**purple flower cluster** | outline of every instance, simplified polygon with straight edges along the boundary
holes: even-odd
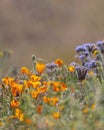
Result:
[[[104,41],[102,40],[103,41],[98,41],[95,43],[87,43],[80,45],[79,44],[76,48],[76,51],[78,55],[77,57],[78,57],[82,64],[82,66],[89,68],[93,68],[97,67],[97,62],[101,60],[101,58],[103,58],[104,52]],[[100,53],[95,53],[95,52],[99,52]],[[102,57],[101,56],[102,54]]]
[[[46,66],[47,72],[50,73],[54,71],[57,67],[57,66],[58,65],[53,62],[49,63],[47,63]]]
[[[100,41],[97,41],[96,44],[97,46],[100,50],[103,55],[104,53],[104,40]]]

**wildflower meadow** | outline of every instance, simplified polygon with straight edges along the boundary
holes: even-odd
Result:
[[[6,73],[4,77],[1,72],[0,83],[0,129],[3,130],[104,130],[104,40],[93,43],[87,43],[79,45],[75,48],[76,52],[76,56],[77,62],[72,62],[66,65],[62,59],[58,58],[51,62],[48,62],[33,55],[32,56],[32,63],[33,65],[30,70],[26,65],[20,68],[16,68],[10,72]],[[0,56],[0,70],[4,66],[5,60],[9,56],[8,52],[2,52]]]

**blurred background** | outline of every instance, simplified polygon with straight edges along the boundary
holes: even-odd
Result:
[[[103,40],[104,38],[104,0],[0,0],[0,51],[7,49],[12,51],[12,55],[8,63],[7,62],[8,67],[13,66],[15,66],[19,67],[24,66],[31,67],[32,65],[31,58],[32,54],[34,54],[38,57],[51,61],[55,60],[56,58],[60,58],[64,60],[65,63],[69,63],[73,60],[75,52],[74,49],[76,45],[88,42],[95,42],[98,40]]]

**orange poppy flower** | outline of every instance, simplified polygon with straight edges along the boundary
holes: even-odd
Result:
[[[45,86],[41,86],[41,87],[37,89],[39,93],[45,93],[47,91],[47,87]]]
[[[59,67],[63,65],[63,60],[59,59],[56,59],[55,62]]]
[[[73,66],[69,66],[68,70],[72,73],[75,72],[75,67]]]
[[[52,105],[55,106],[56,106],[57,102],[58,104],[59,98],[57,97],[52,97],[51,100]]]
[[[17,96],[21,94],[23,89],[23,86],[20,84],[14,83],[11,87],[11,91],[13,96]]]
[[[31,92],[32,98],[36,99],[38,97],[39,93],[40,92],[32,90]]]
[[[2,78],[2,82],[6,85],[8,86],[9,84],[9,80],[7,76],[6,78]]]
[[[20,104],[18,101],[14,100],[13,99],[10,103],[10,106],[13,108],[15,108],[19,106]]]
[[[67,87],[65,83],[60,83],[61,85],[61,90],[63,91],[67,90]]]
[[[37,89],[41,84],[41,82],[39,81],[35,82],[33,82],[33,88]]]
[[[55,92],[59,92],[60,90],[60,86],[61,88],[60,83],[61,82],[53,82],[52,85],[54,93]]]
[[[22,67],[21,69],[21,73],[24,74],[30,75],[30,70],[25,67]]]
[[[39,76],[35,76],[37,75],[32,74],[30,78],[33,82],[40,81],[41,79],[41,77]]]
[[[25,120],[24,119],[24,115],[20,109],[16,108],[15,111],[15,118],[19,119],[21,121]]]
[[[60,119],[60,113],[58,112],[54,112],[53,114],[53,118],[57,120],[59,117]]]
[[[42,63],[36,63],[36,70],[41,74],[44,72],[46,65]]]
[[[44,102],[48,104],[50,104],[51,99],[48,97],[44,96],[43,99]]]

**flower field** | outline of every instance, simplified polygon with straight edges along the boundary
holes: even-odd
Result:
[[[7,130],[103,130],[104,128],[104,41],[98,41],[95,43],[87,43],[80,45],[76,46],[76,57],[78,60],[78,64],[77,62],[73,62],[67,65],[65,64],[63,60],[59,58],[52,62],[48,62],[42,59],[38,58],[33,54],[32,59],[33,66],[31,70],[24,66],[18,69],[16,69],[9,73],[5,76],[1,76],[0,83],[0,129]],[[1,56],[1,60],[0,65],[3,61],[3,56]]]

